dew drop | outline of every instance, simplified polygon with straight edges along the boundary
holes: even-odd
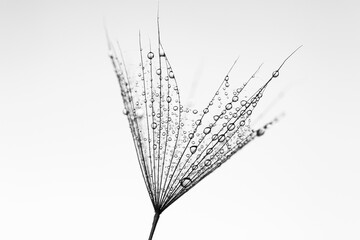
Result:
[[[197,147],[198,146],[194,145],[190,147],[190,151],[193,155],[196,151],[197,149]]]
[[[208,113],[209,111],[208,107],[207,109],[206,107],[203,111],[204,114]]]
[[[172,100],[170,96],[168,96],[166,100],[167,100],[167,101],[169,104]]]
[[[161,75],[161,69],[160,68],[156,70],[156,73],[157,75]]]
[[[226,103],[226,107],[225,105],[226,110],[230,110],[232,107],[232,103],[228,103],[227,105]]]
[[[228,81],[229,80],[229,76],[227,75],[226,74],[225,81]]]
[[[194,134],[192,133],[191,133],[188,135],[189,139],[193,139],[194,138]]]
[[[257,130],[256,134],[258,137],[264,135],[265,131],[263,128],[261,128]]]
[[[153,52],[149,52],[147,55],[147,56],[150,60],[154,58],[154,53]]]
[[[275,71],[274,71],[272,75],[274,79],[275,78],[279,76],[279,71],[277,70]]]
[[[211,164],[211,159],[210,161],[209,159],[205,161],[204,164],[206,166],[210,166]]]
[[[212,140],[214,141],[217,140],[218,136],[219,135],[215,134],[212,136]]]
[[[172,78],[174,78],[174,74],[173,71],[170,71],[169,73],[169,77]]]
[[[196,114],[199,112],[197,110],[193,110],[193,113]]]
[[[157,123],[153,122],[151,126],[153,130],[154,129],[157,127]]]
[[[180,180],[180,185],[185,188],[190,186],[192,182],[193,181],[189,178],[187,177]]]
[[[122,110],[124,111],[122,111],[124,115],[128,115],[129,112],[125,109]]]
[[[233,96],[232,100],[233,102],[237,102],[239,98],[237,97],[239,96]]]
[[[219,142],[223,142],[225,139],[225,135],[223,134],[221,135],[219,135],[219,139],[218,140]]]
[[[213,118],[216,122],[219,118],[219,116],[218,115],[214,115]]]
[[[211,132],[211,128],[210,127],[206,127],[203,131],[204,134],[209,134]]]
[[[230,123],[227,127],[228,130],[231,131],[235,129],[235,127],[234,123]]]
[[[195,124],[199,126],[201,124],[201,120],[196,120]]]

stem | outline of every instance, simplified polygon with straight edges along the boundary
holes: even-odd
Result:
[[[158,222],[160,215],[160,213],[156,212],[155,213],[153,221],[151,230],[150,235],[148,240],[152,240],[154,232]]]

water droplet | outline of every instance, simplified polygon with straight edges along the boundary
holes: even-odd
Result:
[[[161,75],[161,69],[160,68],[156,70],[156,73],[157,75]]]
[[[233,102],[237,102],[239,98],[237,97],[239,96],[233,96],[232,100]]]
[[[235,125],[232,123],[230,123],[227,127],[228,130],[231,131],[235,129]]]
[[[225,135],[223,134],[221,135],[220,135],[218,140],[219,142],[223,142],[225,139]]]
[[[173,71],[170,71],[169,73],[169,77],[172,78],[174,78],[174,74]]]
[[[157,123],[153,122],[151,126],[153,130],[154,129],[157,127]]]
[[[153,52],[149,52],[147,56],[149,59],[153,59],[154,57],[154,53]]]
[[[264,135],[265,131],[263,128],[261,128],[257,130],[256,134],[258,137]]]
[[[207,159],[209,160],[205,160],[204,165],[206,166],[210,166],[211,164],[211,160]]]
[[[212,140],[214,141],[217,140],[218,136],[219,135],[215,134],[212,136]]]
[[[206,107],[203,111],[204,114],[208,113],[209,111],[208,107],[207,109]]]
[[[122,111],[124,115],[128,115],[129,112],[125,109],[122,110],[124,111]]]
[[[172,100],[170,96],[168,96],[166,100],[167,100],[167,101],[169,104]]]
[[[206,127],[203,131],[204,134],[209,134],[211,132],[211,128],[210,127]]]
[[[191,132],[188,136],[190,140],[191,139],[194,138],[194,134],[192,133]]]
[[[190,186],[192,182],[193,181],[189,178],[187,177],[180,180],[180,184],[182,187],[186,187],[185,188]]]
[[[279,71],[277,70],[275,71],[274,71],[272,75],[274,79],[275,78],[279,76]]]
[[[194,145],[190,147],[190,151],[193,155],[196,151],[197,149],[197,147],[198,146]]]
[[[228,103],[227,105],[226,103],[226,107],[225,105],[226,110],[230,110],[232,107],[232,103]]]
[[[199,119],[200,120],[196,120],[195,124],[199,126],[201,124],[201,120]]]
[[[193,110],[193,113],[196,114],[199,112],[197,110]]]
[[[216,122],[219,118],[219,116],[218,115],[214,115],[213,118]]]
[[[226,74],[225,81],[228,81],[229,80],[229,76],[227,75]]]
[[[245,106],[247,103],[247,101],[243,100],[239,103],[243,106]]]

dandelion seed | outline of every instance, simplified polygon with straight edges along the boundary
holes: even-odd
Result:
[[[127,116],[143,178],[155,211],[154,218],[149,240],[151,240],[161,213],[203,179],[214,171],[255,138],[263,135],[269,126],[275,123],[277,118],[256,130],[250,128],[250,116],[260,100],[266,88],[271,81],[279,76],[279,72],[284,64],[298,49],[288,56],[278,68],[271,75],[267,82],[249,97],[243,96],[243,91],[250,81],[255,77],[261,66],[251,76],[243,85],[232,92],[229,90],[231,78],[231,72],[237,61],[236,59],[206,107],[201,111],[184,107],[180,98],[176,75],[164,49],[160,38],[159,17],[158,20],[158,44],[156,52],[150,49],[144,53],[139,32],[140,73],[133,77],[128,73],[120,48],[116,50],[112,43],[108,40],[110,56],[119,84],[124,105],[123,113]]]

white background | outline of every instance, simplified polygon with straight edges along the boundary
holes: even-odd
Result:
[[[161,217],[153,239],[244,239],[248,240],[269,239],[327,239],[360,239],[360,210],[359,115],[359,89],[360,22],[358,1],[279,1],[163,1],[160,5],[162,39],[179,82],[182,97],[189,99],[201,109],[213,93],[234,59],[240,54],[233,85],[240,85],[264,61],[264,67],[258,75],[265,80],[288,54],[299,45],[305,45],[284,67],[279,78],[274,81],[260,104],[265,108],[282,92],[286,93],[264,118],[264,123],[284,110],[287,115],[275,127],[237,154],[227,163],[176,202]],[[121,113],[123,108],[118,85],[108,57],[103,24],[104,17],[112,37],[119,40],[125,52],[136,51],[138,30],[142,30],[145,43],[150,38],[155,45],[157,2],[149,0],[87,1],[13,1],[0,0],[0,239],[9,240],[35,239],[39,240],[120,239],[147,239],[153,216],[153,210],[142,179],[126,118]],[[195,94],[191,96],[189,85],[197,83]]]

